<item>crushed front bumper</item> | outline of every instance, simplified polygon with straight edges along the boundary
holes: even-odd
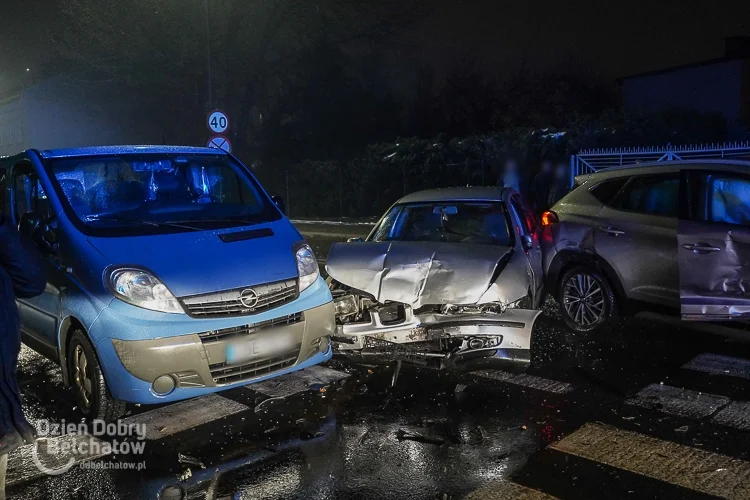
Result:
[[[530,364],[531,335],[534,323],[541,311],[525,309],[510,309],[502,314],[455,314],[451,315],[435,314],[414,315],[410,308],[406,308],[404,320],[396,324],[384,323],[376,311],[371,311],[369,322],[338,325],[334,339],[334,350],[342,354],[366,356],[382,356],[397,359],[419,359],[436,358],[455,361],[483,358],[497,358],[525,365]]]

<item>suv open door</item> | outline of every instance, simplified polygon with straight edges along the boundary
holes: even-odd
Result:
[[[680,288],[681,312],[683,319],[710,321],[725,320],[750,320],[750,173],[716,170],[708,171],[686,170],[682,172],[681,215],[678,225],[678,260],[680,271]]]

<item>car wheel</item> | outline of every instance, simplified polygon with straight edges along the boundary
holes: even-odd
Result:
[[[114,420],[123,415],[126,409],[126,403],[113,398],[109,392],[97,357],[93,347],[85,333],[81,330],[74,330],[68,348],[67,359],[70,381],[79,409],[87,418],[108,421]]]
[[[576,266],[564,273],[558,285],[558,301],[561,307],[563,318],[568,326],[577,333],[586,334],[595,334],[602,333],[611,327],[617,315],[617,304],[616,297],[611,286],[606,278],[599,272],[591,268],[582,266]]]

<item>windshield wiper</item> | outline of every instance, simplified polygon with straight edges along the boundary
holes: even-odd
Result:
[[[201,229],[195,227],[173,222],[160,222],[138,219],[127,218],[112,214],[95,214],[93,215],[85,216],[83,219],[88,222],[91,221],[112,221],[122,223],[126,223],[150,226],[155,227],[171,227],[191,230],[194,231],[201,231]]]

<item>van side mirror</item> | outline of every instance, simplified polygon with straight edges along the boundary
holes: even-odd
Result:
[[[27,237],[36,243],[41,233],[42,219],[38,213],[30,212],[23,215],[20,220],[18,228],[20,233]]]
[[[286,215],[286,205],[284,199],[280,196],[276,195],[271,197],[272,200],[281,212],[285,215]]]
[[[355,237],[351,238],[348,238],[347,241],[349,243],[354,243],[363,242],[363,238],[361,237]]]

